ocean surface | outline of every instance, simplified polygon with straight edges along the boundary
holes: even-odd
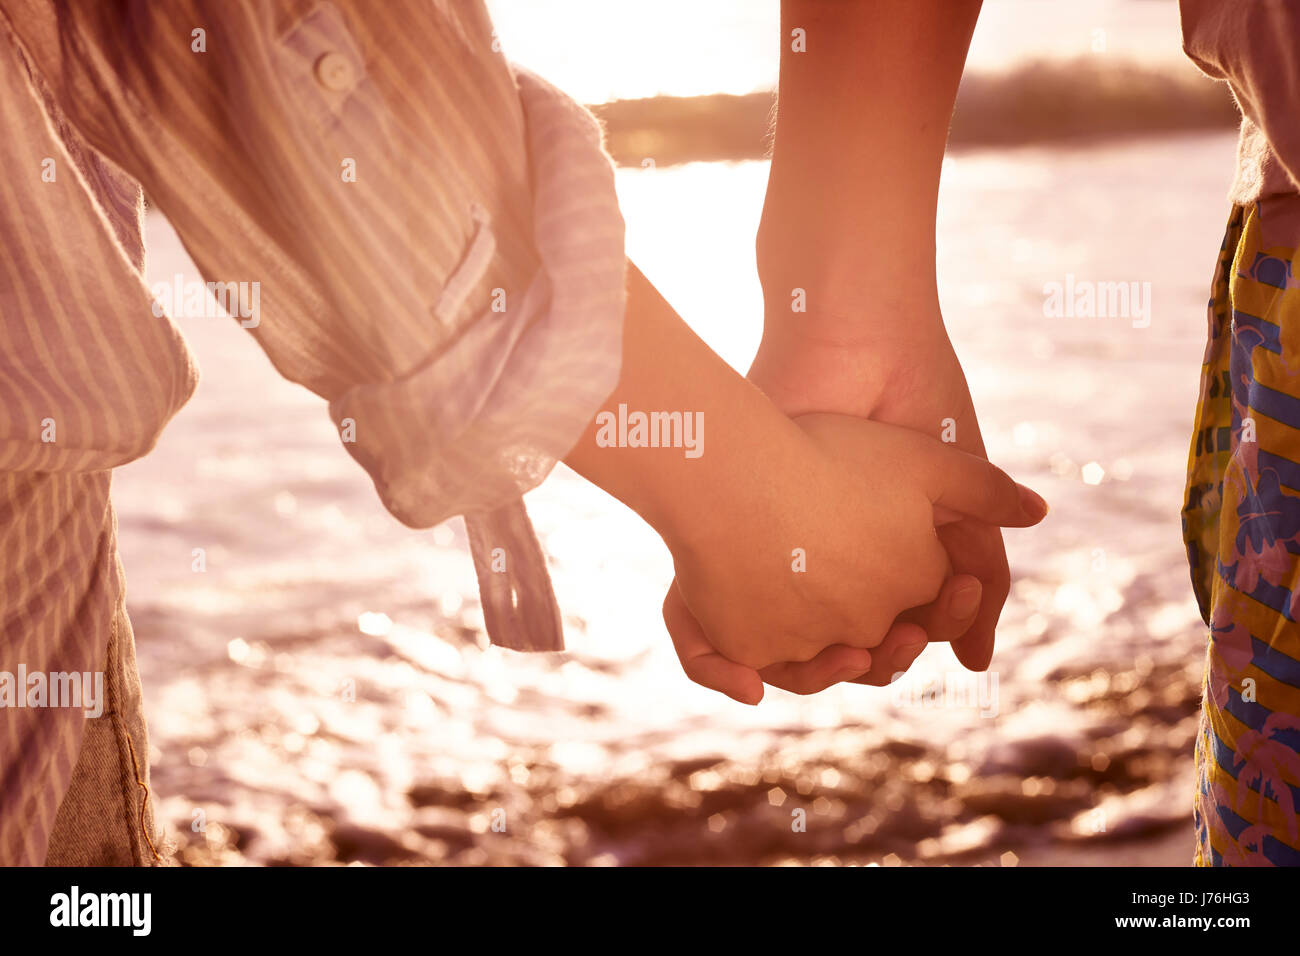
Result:
[[[550,559],[570,649],[559,655],[521,655],[487,646],[462,522],[417,533],[386,515],[363,472],[343,450],[319,398],[280,379],[250,337],[230,318],[177,319],[204,373],[200,389],[149,456],[117,471],[113,490],[149,720],[154,798],[170,842],[184,863],[456,862],[597,863],[823,862],[900,863],[1187,862],[1190,858],[1191,757],[1205,639],[1188,583],[1178,524],[1183,476],[1204,337],[1210,275],[1228,211],[1224,198],[1235,155],[1232,134],[1194,134],[1075,147],[958,152],[946,161],[939,221],[941,296],[950,333],[967,372],[991,458],[1048,497],[1054,510],[1041,528],[1006,535],[1014,582],[991,671],[977,680],[962,672],[946,646],[930,646],[904,680],[887,690],[847,684],[809,699],[771,690],[759,708],[745,708],[685,680],[658,614],[672,566],[661,541],[629,511],[561,466],[526,500]],[[630,255],[707,342],[742,371],[758,343],[762,305],[751,250],[768,169],[764,162],[618,171]],[[1048,317],[1045,288],[1064,282],[1135,282],[1150,292],[1148,317]],[[150,282],[198,278],[168,223],[154,211],[148,221]]]

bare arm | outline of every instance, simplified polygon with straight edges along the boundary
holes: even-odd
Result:
[[[764,335],[749,375],[785,413],[838,412],[909,427],[935,437],[953,422],[957,447],[982,456],[984,447],[970,394],[940,313],[935,272],[935,221],[940,172],[950,118],[980,0],[783,0],[781,87],[771,176],[757,242],[759,272],[765,295]],[[951,641],[959,659],[968,667],[984,669],[991,658],[995,627],[1010,587],[1006,556],[998,529],[962,520],[938,531],[956,572],[933,603],[906,616],[924,627],[931,641]],[[791,308],[800,289],[806,310]],[[871,674],[866,682],[881,682],[887,675]]]
[[[759,271],[771,301],[767,323],[797,321],[810,326],[805,330],[837,341],[881,335],[875,317],[852,309],[822,310],[822,302],[857,303],[879,295],[883,288],[898,290],[896,306],[932,304],[936,298],[934,229],[941,167],[953,105],[981,0],[783,0],[778,124],[768,190],[758,237]],[[790,289],[797,286],[818,297],[806,316],[789,310]],[[793,31],[805,30],[806,51],[797,53]]]

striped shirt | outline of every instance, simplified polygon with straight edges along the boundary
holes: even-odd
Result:
[[[367,470],[386,508],[413,528],[465,514],[489,634],[494,643],[522,650],[560,649],[563,634],[545,562],[520,498],[566,453],[618,378],[624,291],[623,226],[598,125],[583,109],[537,77],[507,66],[481,2],[466,0],[168,0],[0,0],[0,205],[0,672],[102,670],[109,623],[121,596],[109,486],[111,469],[145,453],[196,386],[196,369],[173,323],[143,282],[142,191],[168,216],[211,290],[257,289],[232,311],[284,376],[324,397],[345,449]],[[39,863],[81,740],[80,710],[0,709],[0,863]]]

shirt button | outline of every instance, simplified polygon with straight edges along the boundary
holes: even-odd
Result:
[[[327,89],[338,92],[346,91],[352,84],[354,72],[351,62],[344,56],[337,52],[329,52],[322,55],[315,63],[314,70],[318,82]]]

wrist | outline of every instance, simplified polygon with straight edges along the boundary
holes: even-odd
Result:
[[[690,330],[635,267],[630,267],[620,381],[564,459],[574,470],[632,508],[655,529],[675,553],[684,549],[708,547],[770,505],[772,461],[794,460],[801,453],[792,443],[807,442],[802,432],[755,387],[719,358]]]
[[[907,333],[913,328],[942,327],[933,246],[905,254],[900,248],[886,254],[878,250],[882,243],[844,235],[824,235],[821,239],[794,243],[785,238],[778,241],[768,240],[759,244],[758,271],[764,302],[764,332],[791,339],[841,345],[858,343],[865,344]]]
[[[781,279],[770,274],[763,284],[764,310],[762,347],[822,351],[830,349],[873,350],[946,335],[936,287],[919,282],[900,283],[896,277],[877,280],[864,275],[831,278],[806,285],[798,284],[801,277],[783,268]]]
[[[823,166],[802,168],[785,183],[775,160],[755,240],[758,274],[765,287],[799,285],[852,294],[879,283],[897,283],[901,275],[910,285],[935,286],[937,192],[931,197],[883,188],[879,183],[861,183],[861,178],[839,175]],[[834,184],[821,190],[808,188],[811,177]]]
[[[655,528],[675,558],[716,554],[733,546],[737,529],[767,523],[774,515],[782,513],[794,493],[787,483],[804,470],[812,449],[809,439],[759,388],[737,376],[731,401],[710,421],[725,422],[725,428],[715,427],[710,433],[707,453],[675,470],[671,476],[657,476],[643,517]]]
[[[909,321],[889,320],[868,328],[829,325],[822,333],[784,322],[768,323],[747,376],[787,415],[815,412],[833,412],[874,419],[903,396],[925,394],[933,385],[926,378],[940,379],[960,370],[940,317],[935,310],[923,317],[919,311],[904,312]]]

